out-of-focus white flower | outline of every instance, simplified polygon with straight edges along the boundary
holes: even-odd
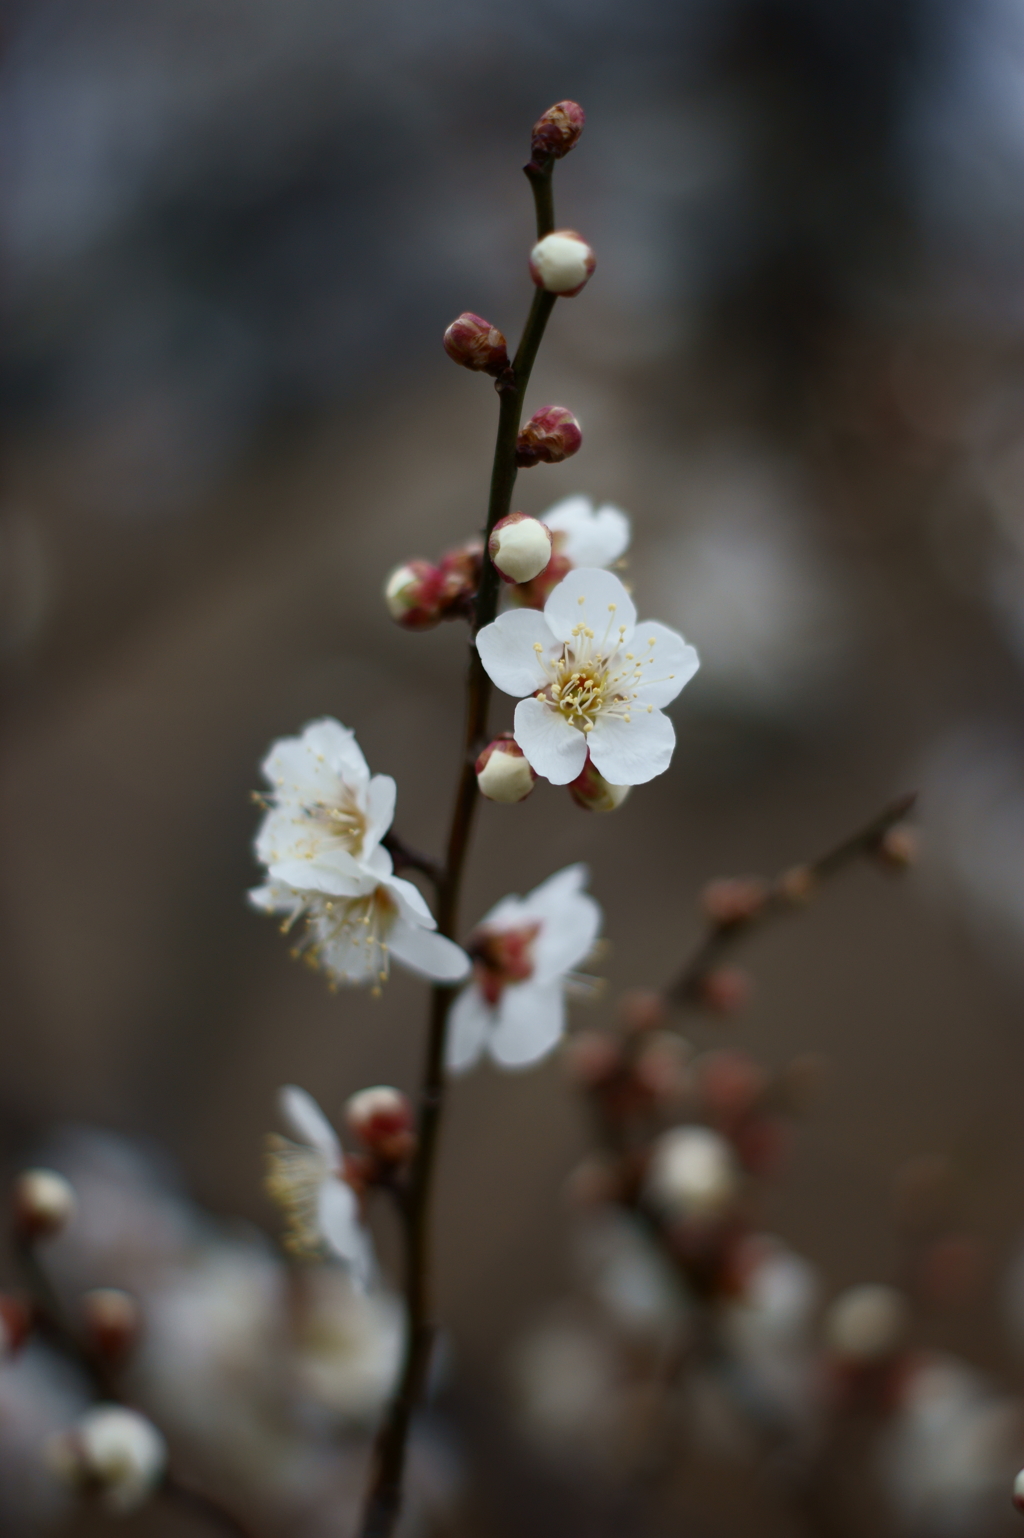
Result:
[[[400,1364],[404,1334],[404,1316],[397,1299],[384,1292],[364,1293],[353,1287],[348,1277],[336,1268],[324,1267],[307,1272],[297,1326],[296,1363],[300,1387],[313,1401],[344,1421],[358,1425],[373,1423],[394,1386]]]
[[[648,1202],[671,1220],[701,1222],[714,1221],[726,1213],[739,1193],[740,1177],[734,1154],[726,1140],[710,1128],[695,1125],[672,1128],[660,1135],[653,1145],[644,1185],[644,1193]]]
[[[284,1086],[279,1095],[280,1114],[298,1142],[273,1135],[269,1150],[267,1187],[273,1199],[283,1208],[289,1220],[288,1247],[297,1254],[320,1255],[326,1248],[345,1263],[356,1285],[365,1289],[374,1271],[372,1244],[361,1218],[358,1198],[344,1177],[343,1155],[339,1139],[312,1097],[296,1086]]]
[[[100,1404],[89,1410],[71,1429],[52,1438],[47,1449],[48,1460],[53,1471],[67,1484],[96,1490],[105,1506],[114,1513],[127,1513],[143,1505],[162,1477],[166,1464],[166,1445],[162,1436],[149,1420],[135,1411],[113,1404]]]
[[[574,1246],[574,1257],[584,1283],[618,1326],[640,1338],[649,1337],[661,1343],[673,1340],[686,1325],[689,1303],[678,1274],[632,1215],[609,1207],[600,1209],[581,1227]]]
[[[909,1325],[910,1311],[905,1295],[893,1287],[882,1284],[864,1284],[848,1288],[833,1300],[824,1316],[823,1331],[826,1344],[837,1355],[852,1361],[866,1362],[879,1360],[891,1355],[902,1345]]]
[[[756,1235],[745,1244],[742,1292],[722,1309],[722,1329],[734,1361],[742,1376],[742,1393],[747,1406],[766,1424],[810,1431],[818,1406],[816,1397],[811,1325],[821,1285],[813,1266],[772,1235]]]
[[[619,509],[607,504],[595,510],[592,500],[585,495],[574,495],[564,499],[539,516],[551,532],[552,554],[546,566],[537,577],[510,590],[510,597],[515,604],[533,608],[542,608],[552,590],[575,567],[606,569],[619,561],[631,541],[629,517]]]
[[[565,1031],[565,992],[570,973],[581,964],[593,947],[602,920],[598,903],[582,890],[588,874],[584,865],[575,865],[557,873],[524,898],[509,895],[485,916],[469,944],[474,966],[474,978],[454,1003],[450,1023],[448,1067],[457,1072],[470,1068],[487,1049],[496,1062],[506,1067],[524,1067],[537,1061],[554,1047]]]
[[[621,1397],[621,1367],[608,1340],[581,1320],[556,1318],[538,1326],[517,1344],[509,1364],[524,1429],[547,1451],[561,1453],[566,1444],[599,1452],[615,1425]]]
[[[331,719],[311,723],[300,737],[278,741],[262,767],[271,785],[269,810],[256,838],[256,854],[267,867],[268,883],[248,894],[256,907],[283,915],[285,930],[304,918],[307,932],[296,948],[337,982],[378,985],[387,979],[392,955],[413,970],[439,981],[459,981],[469,969],[468,957],[452,941],[436,933],[436,922],[415,885],[393,875],[392,859],[380,843],[393,818],[396,788],[390,776],[371,776],[352,732]]]
[[[956,1358],[937,1355],[921,1362],[904,1381],[899,1408],[889,1423],[880,1452],[883,1476],[889,1495],[907,1527],[922,1535],[956,1535],[988,1531],[1008,1505],[1008,1493],[1018,1466],[1024,1419],[1020,1402],[996,1395],[980,1375]]]
[[[637,625],[635,607],[620,580],[607,571],[582,567],[570,573],[552,592],[541,615],[530,609],[509,610],[479,632],[476,643],[485,669],[500,690],[521,698],[515,712],[514,736],[535,771],[555,784],[567,784],[582,773],[588,750],[595,765],[610,783],[620,786],[645,783],[668,768],[675,742],[674,727],[661,708],[670,703],[699,668],[697,653],[680,635],[654,620]]]

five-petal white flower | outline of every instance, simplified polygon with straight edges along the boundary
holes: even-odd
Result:
[[[504,613],[480,631],[476,642],[484,668],[500,690],[520,698],[514,721],[514,737],[535,772],[555,784],[568,784],[582,772],[588,751],[595,766],[608,782],[619,786],[644,784],[668,768],[675,742],[674,727],[661,708],[672,701],[700,666],[696,651],[679,634],[654,620],[637,625],[635,607],[623,584],[609,571],[578,567],[553,590],[542,611],[518,609]]]
[[[450,1017],[447,1062],[451,1071],[460,1072],[473,1066],[485,1050],[503,1067],[526,1067],[543,1057],[560,1041],[565,1029],[565,994],[569,975],[591,952],[600,927],[601,911],[596,901],[582,890],[588,874],[585,865],[575,864],[556,874],[524,898],[509,895],[485,916],[468,945],[474,958],[474,978],[456,1000]]]
[[[299,737],[282,739],[274,745],[262,768],[270,786],[268,811],[256,838],[256,853],[267,869],[268,882],[248,895],[256,907],[283,915],[286,930],[303,917],[308,931],[297,947],[336,982],[378,985],[387,978],[391,956],[413,970],[439,981],[458,981],[468,973],[469,960],[457,944],[435,932],[437,923],[415,885],[394,875],[390,854],[380,845],[394,815],[395,783],[389,776],[371,776],[352,732],[330,718],[310,723]]]
[[[344,1177],[344,1155],[335,1132],[312,1097],[298,1086],[284,1086],[279,1093],[279,1112],[296,1141],[273,1135],[269,1141],[267,1191],[282,1208],[289,1219],[288,1247],[296,1254],[307,1256],[320,1254],[327,1249],[346,1264],[355,1285],[364,1290],[375,1272],[372,1242],[362,1221],[358,1197]]]

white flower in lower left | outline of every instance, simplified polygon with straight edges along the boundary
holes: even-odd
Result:
[[[47,1459],[52,1469],[64,1483],[96,1492],[104,1505],[113,1512],[126,1513],[142,1505],[163,1476],[166,1464],[166,1445],[160,1432],[141,1414],[116,1404],[99,1404],[90,1409],[72,1428],[55,1436],[47,1446]]]
[[[358,1196],[344,1176],[344,1155],[338,1137],[311,1095],[295,1085],[283,1086],[279,1095],[279,1110],[295,1141],[274,1135],[269,1139],[267,1189],[272,1198],[283,1208],[290,1225],[285,1243],[294,1253],[311,1258],[328,1251],[345,1263],[356,1286],[366,1288],[375,1270],[372,1243],[363,1221]]]

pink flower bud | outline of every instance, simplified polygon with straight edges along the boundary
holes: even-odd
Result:
[[[362,1090],[351,1097],[345,1107],[346,1123],[353,1134],[366,1148],[389,1163],[406,1162],[415,1150],[415,1125],[411,1102],[403,1093],[389,1086],[376,1086]]]
[[[523,800],[532,792],[536,779],[536,774],[525,758],[521,749],[510,734],[503,734],[492,741],[477,758],[475,767],[479,789],[486,798],[500,803],[511,804]]]
[[[491,560],[505,581],[515,584],[530,581],[544,570],[551,559],[552,539],[549,529],[537,519],[517,512],[504,517],[496,524],[489,537],[488,548]]]
[[[74,1190],[66,1179],[54,1171],[43,1169],[31,1169],[21,1173],[15,1180],[13,1196],[13,1214],[16,1230],[23,1238],[34,1239],[55,1235],[63,1229],[73,1216],[77,1205]]]
[[[701,894],[701,904],[707,917],[719,926],[726,927],[747,921],[755,917],[762,909],[768,894],[766,881],[759,877],[720,878],[709,883]]]
[[[534,125],[532,132],[531,154],[534,162],[541,163],[550,159],[560,159],[574,147],[582,132],[585,122],[585,113],[578,103],[565,99],[546,110]]]
[[[536,243],[531,252],[529,263],[532,278],[537,286],[563,297],[573,297],[581,291],[596,268],[596,257],[589,245],[573,230],[554,231]]]
[[[568,786],[571,797],[577,805],[584,809],[595,812],[608,812],[621,806],[630,793],[631,787],[613,785],[600,774],[588,756],[581,774]]]
[[[440,601],[442,575],[439,569],[424,560],[414,559],[395,569],[387,579],[384,589],[385,600],[391,617],[405,628],[412,630],[425,630],[438,624],[443,616]]]
[[[453,619],[460,616],[467,617],[471,614],[479,586],[483,559],[483,542],[477,538],[449,551],[442,558],[438,566],[439,579],[437,600],[442,618]]]
[[[539,462],[559,463],[577,452],[582,442],[582,434],[578,421],[568,409],[560,406],[547,406],[539,410],[519,431],[516,448],[516,462],[521,467],[531,467]]]
[[[618,1001],[618,1014],[624,1028],[632,1034],[640,1034],[661,1028],[665,1023],[668,1013],[664,995],[654,989],[638,988],[626,991]]]
[[[0,1294],[0,1362],[16,1355],[26,1341],[31,1327],[32,1318],[29,1306],[19,1298],[8,1294]]]
[[[748,975],[739,968],[721,967],[708,972],[700,979],[696,992],[697,1000],[714,1013],[723,1015],[735,1013],[748,1003],[752,991]]]
[[[622,1069],[622,1056],[619,1042],[609,1032],[593,1030],[576,1031],[565,1043],[563,1059],[567,1072],[574,1081],[588,1088],[595,1088],[615,1078]]]
[[[500,331],[483,318],[471,312],[465,312],[450,324],[444,335],[444,348],[453,361],[473,371],[482,371],[494,375],[500,374],[509,364],[506,340]]]
[[[141,1321],[141,1311],[135,1298],[129,1293],[117,1288],[97,1288],[86,1292],[81,1301],[82,1315],[87,1337],[98,1355],[108,1362],[120,1361],[134,1345],[138,1337]]]

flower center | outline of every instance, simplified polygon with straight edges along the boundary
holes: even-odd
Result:
[[[507,984],[522,982],[530,978],[534,973],[533,943],[542,926],[537,922],[516,928],[502,929],[481,928],[470,939],[467,948],[474,965],[474,978],[487,1003],[493,1007],[497,1004]]]
[[[622,651],[627,627],[615,624],[616,605],[609,604],[609,620],[603,636],[598,641],[595,631],[582,621],[573,628],[570,640],[563,643],[560,657],[544,659],[542,644],[534,642],[534,650],[551,680],[535,696],[563,715],[570,725],[588,735],[600,714],[614,715],[628,723],[641,686],[655,681],[643,672],[653,664],[656,640],[650,637],[642,655]],[[650,712],[653,706],[642,707]]]
[[[296,1256],[315,1257],[323,1251],[323,1241],[319,1226],[319,1190],[331,1172],[323,1156],[314,1149],[299,1145],[273,1133],[267,1140],[266,1190],[270,1197],[282,1210],[289,1226],[284,1241],[286,1248]]]
[[[326,834],[331,842],[338,844],[348,853],[357,855],[361,853],[367,827],[366,816],[349,790],[345,786],[337,803],[315,802],[306,809],[308,817]]]
[[[384,885],[378,885],[368,894],[352,898],[327,897],[321,894],[309,894],[305,912],[307,931],[293,951],[294,956],[302,956],[314,967],[322,969],[340,981],[361,982],[370,977],[375,979],[374,993],[379,995],[379,985],[388,980],[390,956],[387,938],[398,912],[397,905]]]

